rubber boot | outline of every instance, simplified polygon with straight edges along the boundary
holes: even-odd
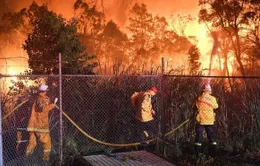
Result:
[[[195,145],[195,154],[198,155],[201,153],[202,153],[202,147],[200,146]]]
[[[210,145],[208,151],[209,156],[214,157],[216,156],[216,145]]]

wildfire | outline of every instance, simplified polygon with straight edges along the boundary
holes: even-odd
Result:
[[[218,74],[222,72],[223,73],[225,69],[225,59],[219,56],[214,56],[213,60],[212,61],[212,70],[215,71],[215,74]],[[228,70],[229,74],[233,73],[234,71],[235,63],[235,59],[234,55],[230,53],[227,60],[227,69],[225,70]],[[221,52],[218,54],[221,55]],[[225,72],[224,74],[226,74]]]
[[[17,73],[13,70],[15,69],[9,68],[8,70],[8,74],[11,75],[15,75]],[[16,82],[17,81],[17,77],[11,77],[10,80]]]
[[[208,28],[210,28],[203,24],[198,24],[198,19],[196,16],[193,21],[189,22],[186,27],[184,35],[188,38],[192,36],[196,38],[196,44],[200,51],[201,55],[200,59],[201,65],[201,70],[208,70],[210,65],[211,52],[213,44],[213,40]],[[158,4],[154,1],[138,0],[134,2],[143,2],[147,5],[148,11],[155,15],[164,16],[169,24],[169,28],[171,29],[172,17],[173,14],[178,14],[175,12],[180,12],[181,15],[191,14],[193,18],[198,12],[197,0],[188,3],[193,5],[192,7],[184,3],[174,5],[170,5],[166,10],[158,10],[158,7],[154,7],[157,5],[164,5],[160,7],[162,7],[166,4],[173,4],[173,2],[169,0],[167,2]],[[182,67],[184,67],[187,71],[188,61],[188,54],[178,54],[174,55],[166,53],[162,53],[156,60],[152,62],[152,65],[148,64],[147,66],[157,65],[161,65],[161,60],[159,57],[165,57],[165,69],[168,71]],[[64,3],[60,1],[55,0],[48,3],[48,7],[55,12],[64,16],[68,19],[73,17],[73,0]],[[109,1],[104,1],[105,3],[103,7],[107,9],[106,13],[109,18],[106,20],[110,20],[112,18],[118,18],[114,16],[120,13],[120,17],[123,14],[118,11],[113,11],[115,10],[122,10],[118,1],[112,0],[107,0]],[[214,56],[212,63],[212,69],[224,70],[224,66],[225,60],[219,56]],[[232,55],[229,55],[228,62],[228,68],[231,73],[233,70],[233,66],[235,59]],[[29,67],[24,65],[21,69],[8,69],[8,74],[13,75],[18,73],[18,71],[23,71]],[[111,66],[107,66],[105,57],[100,59],[100,62],[104,62],[101,65],[107,70],[115,64],[108,64]],[[119,24],[121,30],[124,30],[126,26],[127,20],[122,21],[124,22],[115,22]],[[132,3],[127,3],[124,5],[128,4],[127,9],[131,8]],[[134,60],[129,55],[129,61]],[[101,6],[100,1],[97,1],[99,6]],[[59,5],[55,5],[55,3],[62,3]],[[38,0],[37,2],[43,2],[42,0]],[[115,9],[115,4],[119,6]],[[170,9],[170,6],[176,6]],[[218,54],[221,54],[221,51],[219,50]],[[187,6],[187,10],[183,8]],[[182,4],[182,6],[180,7],[177,6]],[[11,79],[16,80],[15,77]],[[114,10],[112,11],[112,5]],[[178,10],[183,9],[180,11]]]
[[[208,32],[208,30],[205,25],[201,24],[195,24],[194,22],[193,26],[190,26],[191,28],[193,27],[194,30],[190,29],[189,30],[190,33],[195,34],[196,37],[198,41],[197,45],[201,53],[201,58],[200,56],[201,62],[201,69],[207,69],[209,68],[210,60],[210,53],[212,48],[213,42],[211,41],[213,41],[211,37]]]

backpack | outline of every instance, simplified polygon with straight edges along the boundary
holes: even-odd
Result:
[[[137,100],[137,99],[140,93],[141,92],[134,92],[131,97],[131,103],[135,108],[137,105],[136,106],[137,102],[136,104]]]

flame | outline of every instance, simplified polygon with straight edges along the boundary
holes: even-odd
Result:
[[[101,0],[97,0],[97,9],[102,10],[103,6],[105,9],[107,20],[113,19],[119,26],[122,31],[124,31],[126,26],[127,20],[127,12],[135,2],[142,3],[146,4],[148,11],[154,15],[165,16],[168,23],[172,23],[172,16],[177,14],[184,15],[190,15],[196,19],[188,24],[185,30],[185,36],[195,36],[197,39],[197,46],[201,53],[200,61],[201,63],[201,69],[208,69],[209,67],[210,56],[213,43],[212,37],[209,34],[207,27],[203,24],[199,24],[197,16],[199,9],[197,4],[197,0],[183,1],[177,2],[170,0],[166,0],[162,3],[156,0],[103,0],[104,4],[101,4]],[[65,18],[69,19],[74,16],[73,5],[76,0],[69,0],[65,1],[61,0],[36,0],[37,4],[47,3],[49,9],[57,13],[58,14],[62,14]],[[168,61],[166,66],[167,70],[171,70],[180,66],[187,66],[187,55],[168,55],[162,54],[157,57],[164,57]],[[28,1],[23,0],[19,1],[11,0],[6,4],[11,11],[18,11],[23,8],[27,7],[31,4],[32,0]],[[216,70],[218,68],[223,69],[224,59],[215,58],[213,63]],[[233,71],[234,57],[230,56],[228,62],[228,66],[229,70]],[[18,70],[10,69],[9,74],[13,73],[17,73],[17,71],[22,71],[28,68],[28,65]],[[161,59],[157,58],[157,61],[153,63],[155,64],[161,65]],[[106,60],[101,58],[101,63],[103,60],[103,67]],[[129,61],[133,61],[133,57],[129,56]],[[19,52],[13,53],[9,53],[15,55]],[[91,1],[85,0],[87,2],[95,2]]]
[[[9,77],[11,78],[7,78],[7,86],[10,87],[11,86],[18,81],[17,77]],[[11,75],[15,75],[16,73],[14,69],[10,68],[8,68],[8,74]]]
[[[195,33],[198,40],[198,41],[197,45],[201,53],[201,58],[200,56],[201,62],[201,68],[203,69],[207,69],[209,68],[210,58],[210,54],[213,42],[212,38],[209,36],[208,31],[208,30],[205,25],[201,24],[196,24],[192,27],[197,27],[196,31],[192,33]]]
[[[212,61],[212,69],[214,74],[220,74],[225,68],[225,59],[216,55],[214,55]],[[229,73],[230,74],[232,74],[234,71],[235,63],[235,59],[234,55],[230,53],[227,60],[227,65]],[[226,74],[225,72],[224,74]]]

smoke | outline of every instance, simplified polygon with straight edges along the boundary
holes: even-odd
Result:
[[[101,11],[105,11],[106,21],[112,20],[120,26],[121,30],[125,31],[127,26],[128,12],[132,7],[136,3],[143,3],[147,5],[147,10],[154,15],[164,16],[170,23],[173,16],[179,15],[190,15],[195,18],[197,18],[199,10],[198,4],[198,0],[181,1],[179,0],[117,0],[96,0],[96,2],[92,0],[85,0],[85,2],[92,2],[92,5],[96,4],[97,9]],[[196,36],[199,41],[198,46],[203,56],[207,56],[209,49],[213,47],[209,45],[209,39],[205,33],[206,29],[195,20],[188,25],[187,26],[185,33],[188,36]],[[46,3],[49,9],[57,13],[62,15],[68,19],[72,18],[74,15],[73,6],[76,0],[36,0],[34,1],[40,5]],[[24,8],[28,8],[32,4],[33,0],[0,0],[0,16],[5,12],[16,12]]]
[[[163,0],[165,1],[157,0],[96,0],[97,7],[99,10],[103,10],[103,6],[108,20],[112,19],[120,25],[123,25],[127,19],[127,11],[136,3],[143,3],[147,5],[148,11],[155,15],[159,14],[157,15],[168,17],[175,14],[189,14],[197,16],[198,10],[198,0],[181,1],[179,0]],[[59,14],[62,14],[65,18],[69,18],[73,17],[73,5],[77,0],[35,0],[36,3],[40,4],[47,3],[50,10],[51,10]],[[0,15],[6,12],[20,11],[23,8],[28,8],[33,1],[34,0],[0,0],[0,4],[1,8]],[[93,0],[84,0],[87,2],[93,2]]]
[[[165,1],[157,0],[138,0],[138,2],[143,3],[147,5],[148,9],[152,11],[152,13],[167,16],[175,13],[184,14],[192,14],[196,12],[198,5],[198,0],[181,1],[179,0],[163,0]]]
[[[73,5],[76,0],[65,0],[67,1],[61,0],[18,0],[0,0],[0,4],[3,9],[6,9],[0,11],[0,15],[1,15],[6,12],[16,12],[24,8],[28,8],[32,3],[34,1],[38,4],[40,5],[45,3],[48,5],[49,9],[59,14],[61,14],[66,18],[68,18],[72,16],[73,14]]]

